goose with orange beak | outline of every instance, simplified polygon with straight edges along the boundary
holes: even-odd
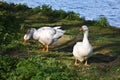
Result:
[[[57,26],[55,27],[42,27],[36,30],[35,28],[28,29],[26,34],[24,36],[24,43],[25,45],[27,41],[32,37],[33,37],[33,39],[37,40],[41,43],[43,44],[42,52],[43,51],[49,51],[49,45],[53,44],[55,42],[60,38],[62,37],[65,32],[65,31],[61,29],[60,30],[61,26]]]
[[[88,27],[85,25],[83,25],[80,29],[80,31],[83,31],[84,33],[83,41],[82,42],[78,42],[74,45],[73,50],[73,54],[75,58],[75,63],[74,63],[77,67],[79,65],[78,62],[78,60],[81,62],[85,61],[84,65],[87,66],[89,66],[88,63],[87,59],[92,55],[93,48],[92,47],[90,43],[89,44],[88,35],[89,30]]]

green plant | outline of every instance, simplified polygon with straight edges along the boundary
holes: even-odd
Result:
[[[63,79],[61,80],[66,79],[78,79],[76,78],[71,77],[76,75],[77,76],[75,73],[74,75],[72,70],[69,70],[69,69],[66,65],[61,63],[60,61],[53,58],[47,58],[40,56],[32,56],[30,57],[27,59],[25,59],[17,64],[17,66],[16,70],[11,73],[8,79],[9,80],[31,80],[29,79],[34,80],[40,80],[40,79],[44,80],[48,79],[46,80],[51,80],[55,79],[59,80]]]
[[[95,23],[95,25],[103,27],[108,27],[109,25],[108,21],[107,21],[106,17],[100,17],[99,20],[98,19]]]
[[[40,13],[41,11],[41,7],[39,6],[37,7],[36,7],[32,9],[32,13],[36,14],[34,13]]]
[[[67,15],[67,13],[65,11],[61,10],[53,10],[53,18],[55,18],[59,20],[64,19]]]
[[[8,44],[14,39],[16,39],[18,38],[14,36],[16,36],[18,31],[19,31],[19,23],[17,22],[18,20],[14,15],[9,13],[5,11],[0,11],[0,37],[1,37],[3,38],[0,38],[0,42],[2,42],[0,44]]]
[[[24,11],[29,9],[27,5],[25,4],[16,4],[15,7],[15,11]]]
[[[52,13],[52,7],[48,5],[42,5],[41,9],[41,13],[46,16],[50,16]]]
[[[71,20],[79,20],[80,18],[79,19],[79,14],[72,12],[68,12],[67,17],[66,15],[66,19]]]
[[[16,56],[15,58],[7,56],[1,56],[0,54],[0,79],[4,80],[8,80],[7,79],[9,75],[16,67],[16,65],[19,61],[19,60]]]

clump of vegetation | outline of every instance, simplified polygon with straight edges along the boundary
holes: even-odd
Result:
[[[31,56],[27,58],[14,58],[7,56],[0,56],[0,64],[1,64],[0,68],[1,73],[0,75],[2,80],[25,80],[23,79],[28,80],[33,80],[46,79],[44,80],[49,79],[47,80],[56,79],[60,80],[62,79],[81,79],[84,77],[81,77],[79,78],[77,74],[73,72],[75,71],[74,70],[70,70],[67,65],[62,63],[61,61],[57,60],[54,58],[48,58],[40,56]]]
[[[72,20],[81,20],[84,18],[80,18],[80,15],[71,11],[72,12],[66,12],[62,10],[52,10],[52,7],[48,5],[42,5],[41,7],[39,6],[33,9],[34,14],[35,13],[39,13],[45,16],[48,16],[49,18],[50,23],[51,22],[55,22],[63,19]]]
[[[16,68],[16,66],[20,59],[16,57],[5,56],[1,56],[0,54],[0,79],[5,80],[7,80],[11,72],[15,70]]]
[[[0,44],[8,44],[13,40],[14,40],[18,38],[17,35],[18,32],[20,28],[20,26],[18,22],[18,20],[14,15],[9,13],[5,11],[1,11],[0,14],[0,38],[1,36],[0,40]]]
[[[107,27],[110,26],[106,18],[107,17],[100,17],[95,23],[95,25],[103,27]]]
[[[50,80],[55,79],[61,80],[62,79],[69,79],[67,78],[72,79],[78,79],[74,77],[74,78],[72,77],[76,75],[77,77],[77,75],[72,72],[74,71],[70,71],[68,67],[64,64],[63,65],[60,61],[53,59],[55,58],[47,58],[39,56],[32,56],[27,59],[25,59],[17,64],[17,68],[11,73],[8,79],[11,80],[21,80],[25,79],[26,80],[31,80],[29,79],[33,80],[37,80],[41,79],[45,80],[43,79],[47,80],[46,79]]]
[[[0,0],[0,9],[1,11],[5,10],[11,12],[9,13],[13,12],[24,11],[30,9],[29,7],[28,9],[28,6],[24,4],[17,4],[11,3],[9,4],[5,2],[1,2]]]
[[[73,65],[73,61],[72,61],[66,57],[63,57],[66,55],[60,55],[59,52],[54,52],[54,54],[52,53],[46,53],[43,55],[47,54],[48,55],[55,55],[52,57],[43,56],[39,55],[33,55],[26,57],[16,57],[4,56],[0,56],[0,73],[1,71],[0,76],[2,80],[34,80],[45,79],[51,80],[55,79],[59,80],[64,79],[69,80],[67,79],[74,80],[72,79],[81,80],[88,79],[86,80],[103,79],[112,79],[110,80],[118,79],[120,78],[119,75],[120,68],[119,66],[120,64],[115,61],[114,62],[114,63],[107,65],[104,63],[100,63],[96,65],[95,64],[95,63],[93,64],[89,67],[83,67],[83,65],[77,67]],[[118,61],[120,60],[118,57]],[[57,57],[60,56],[62,57]],[[114,76],[111,76],[112,75]]]
[[[67,15],[66,19],[71,20],[79,20],[80,19],[79,16],[80,18],[79,14],[75,14],[74,12],[69,12]]]

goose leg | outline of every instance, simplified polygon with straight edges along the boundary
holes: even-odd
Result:
[[[88,63],[87,59],[86,58],[84,66],[89,66]]]
[[[46,46],[46,52],[50,51],[49,50],[49,46],[47,44]]]
[[[45,49],[45,46],[43,46],[42,50],[44,53]]]
[[[76,58],[75,57],[75,61],[74,65],[77,66],[79,65],[77,61],[79,60]]]

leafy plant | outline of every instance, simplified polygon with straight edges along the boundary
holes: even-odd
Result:
[[[64,19],[67,15],[67,13],[65,11],[61,10],[54,10],[53,13],[53,18],[57,18],[59,20]]]
[[[48,5],[42,5],[41,10],[41,12],[43,15],[50,16],[52,12],[52,7]]]
[[[19,61],[19,59],[17,57],[15,58],[7,56],[1,56],[0,54],[0,79],[4,80],[8,80],[7,79],[9,75],[16,67],[16,65]]]
[[[75,74],[73,74],[73,71],[70,71],[68,67],[64,64],[63,64],[59,61],[53,58],[47,58],[39,56],[32,56],[27,59],[25,59],[17,64],[17,66],[16,70],[11,73],[8,79],[9,80],[31,80],[29,79],[34,80],[40,80],[40,79],[44,80],[48,79],[46,80],[51,80],[55,79],[59,80],[63,79],[61,80],[66,79],[76,79],[71,76],[75,76],[75,75],[78,76]]]
[[[32,13],[36,14],[34,13],[40,13],[41,11],[41,7],[39,6],[37,7],[36,7],[32,9]]]
[[[101,17],[100,19],[95,22],[95,25],[103,27],[108,27],[109,25],[108,21],[107,21],[106,17]]]
[[[15,6],[15,10],[18,11],[24,11],[29,9],[27,5],[25,4],[16,4]]]
[[[68,16],[67,14],[66,19],[71,20],[79,20],[80,18],[79,19],[79,14],[72,12],[68,12]]]
[[[19,31],[19,23],[16,22],[18,21],[15,16],[5,11],[1,11],[0,14],[0,38],[1,36],[0,41],[1,43],[0,44],[4,43],[2,44],[7,44],[11,42],[13,39],[18,38],[14,36],[16,36],[18,31]]]

